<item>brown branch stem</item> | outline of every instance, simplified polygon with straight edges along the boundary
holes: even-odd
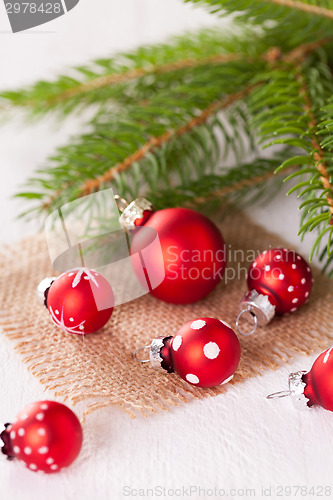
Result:
[[[56,104],[65,101],[65,100],[92,90],[111,85],[129,81],[143,76],[155,73],[165,73],[191,67],[202,66],[206,64],[221,63],[234,61],[240,59],[243,55],[235,53],[230,54],[219,54],[201,59],[185,59],[171,63],[154,66],[148,69],[140,68],[133,69],[119,74],[113,74],[97,77],[97,78],[72,89],[67,90],[55,98],[48,99],[49,104]]]
[[[128,169],[133,163],[143,159],[146,155],[146,154],[168,142],[175,137],[179,137],[189,132],[196,127],[206,122],[210,116],[230,106],[235,102],[249,94],[256,85],[249,85],[242,90],[234,94],[232,94],[214,103],[207,108],[199,115],[191,119],[188,123],[176,130],[171,130],[158,137],[153,137],[133,154],[129,156],[123,161],[119,163],[107,171],[101,176],[95,179],[90,179],[84,183],[81,190],[82,196],[89,194],[99,188],[101,184],[112,181],[116,175]]]
[[[264,174],[256,176],[250,179],[245,179],[231,186],[225,187],[214,191],[209,194],[209,196],[195,198],[187,204],[190,206],[198,204],[203,204],[215,198],[219,198],[233,193],[245,188],[255,186],[253,185],[261,184],[268,181],[276,175],[274,171],[271,171]]]
[[[333,19],[333,11],[329,9],[315,5],[311,4],[304,3],[303,1],[291,0],[263,0],[266,2],[272,3],[283,6],[296,9],[312,14]]]
[[[333,36],[328,36],[330,37],[325,37],[316,41],[302,44],[283,56],[283,61],[287,63],[293,63],[296,65],[302,63],[306,56],[312,53],[319,48],[325,45],[333,40]]]

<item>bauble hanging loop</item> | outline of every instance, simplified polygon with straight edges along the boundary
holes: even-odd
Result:
[[[214,318],[202,317],[187,323],[173,336],[155,338],[150,345],[137,350],[134,357],[141,362],[150,362],[151,366],[156,369],[161,368],[170,373],[175,372],[184,380],[197,387],[212,387],[227,383],[232,379],[240,360],[240,345],[237,336],[228,324],[220,320]],[[143,359],[138,356],[140,351],[149,348],[149,359]]]
[[[114,198],[119,211],[119,212],[123,213],[126,208],[127,208],[129,204],[128,203],[125,199],[118,195],[114,195]]]
[[[275,306],[272,305],[267,296],[260,294],[255,290],[251,290],[251,291],[245,294],[241,302],[240,307],[241,310],[236,320],[236,325],[238,332],[245,336],[253,334],[256,330],[257,326],[263,326],[269,323],[275,314]],[[241,330],[240,323],[240,319],[246,315],[249,317],[250,322],[252,322],[253,326],[251,331],[247,332]]]
[[[290,373],[288,377],[288,383],[289,389],[285,391],[281,391],[268,395],[266,399],[273,399],[285,397],[290,396],[294,405],[298,409],[303,409],[307,407],[308,398],[305,397],[304,393],[304,389],[306,385],[303,380],[303,376],[308,372],[304,371],[297,371],[299,372]]]
[[[300,308],[309,298],[312,290],[313,281],[311,270],[307,262],[299,254],[294,251],[283,248],[275,248],[263,252],[255,259],[248,270],[247,281],[249,291],[244,296],[240,304],[240,312],[237,319],[236,324],[239,333],[246,335],[250,335],[255,331],[257,326],[263,326],[268,324],[272,320],[275,315],[281,315],[294,312]],[[240,325],[240,321],[243,317],[248,319],[252,324],[252,330],[249,332],[244,332]]]

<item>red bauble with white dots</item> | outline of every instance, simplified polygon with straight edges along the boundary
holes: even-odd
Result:
[[[54,473],[71,464],[77,457],[81,449],[83,437],[81,425],[75,414],[66,406],[54,401],[42,401],[27,405],[18,415],[16,421],[12,424],[6,424],[6,429],[0,434],[4,444],[2,451],[10,459],[18,459],[24,462],[31,471],[42,471],[46,473]]]
[[[187,323],[180,329],[174,337],[166,337],[160,353],[162,360],[162,366],[169,372],[175,371],[182,378],[186,381],[195,386],[204,387],[214,387],[228,382],[233,376],[239,364],[241,351],[239,341],[236,335],[230,326],[226,323],[220,320],[213,318],[203,317]]]
[[[258,256],[250,266],[247,279],[249,290],[254,290],[260,294],[267,296],[270,302],[275,308],[275,312],[280,315],[295,311],[305,303],[308,299],[312,290],[313,280],[311,270],[306,261],[298,254],[291,250],[279,248],[269,250],[265,251]]]
[[[84,268],[72,270],[61,275],[53,281],[47,293],[46,304],[53,320],[55,324],[65,331],[74,334],[86,334],[95,332],[104,326],[112,315],[114,302],[114,297],[112,289],[109,283],[102,275],[95,271]]]
[[[182,208],[170,208],[154,212],[145,211],[143,217],[134,221],[135,226],[142,226],[135,231],[131,247],[131,255],[143,254],[145,265],[144,275],[135,262],[142,264],[137,261],[133,261],[134,268],[141,282],[149,276],[150,284],[159,283],[158,286],[150,286],[150,293],[158,299],[175,304],[185,304],[195,302],[207,296],[218,284],[223,276],[226,264],[226,258],[225,243],[221,233],[214,223],[205,216],[193,210]],[[152,232],[157,233],[161,249],[161,255],[151,243]],[[163,280],[158,279],[162,274]]]

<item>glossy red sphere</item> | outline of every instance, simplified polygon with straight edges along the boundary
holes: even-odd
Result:
[[[323,352],[319,356],[315,361],[310,371],[303,376],[303,380],[306,384],[304,391],[304,395],[309,399],[308,406],[318,405],[328,410],[333,411],[333,347]]]
[[[131,247],[132,256],[140,252],[144,255],[145,269],[146,278],[150,278],[150,283],[161,283],[155,287],[150,287],[150,292],[154,297],[167,302],[178,304],[193,303],[203,298],[215,288],[223,276],[226,264],[226,253],[224,240],[218,228],[205,216],[195,211],[184,208],[169,208],[153,213],[144,224],[143,228],[150,228],[157,232],[163,256],[158,255],[154,246],[150,244],[151,233],[138,229],[134,235]],[[134,269],[142,282],[142,276],[133,261]],[[157,278],[161,275],[165,277],[162,282]]]
[[[27,405],[18,415],[15,423],[9,425],[6,430],[8,437],[7,451],[9,456],[16,458],[24,462],[30,470],[51,473],[57,472],[61,469],[70,465],[77,457],[81,449],[83,437],[81,425],[75,414],[66,406],[54,401],[41,401]]]
[[[95,271],[84,268],[80,268],[62,274],[52,283],[47,296],[47,306],[55,324],[65,331],[70,333],[79,334],[86,334],[95,332],[104,326],[110,318],[113,311],[114,299],[112,289],[109,283],[102,275]]]
[[[261,294],[267,295],[270,301],[276,308],[276,314],[283,314],[295,311],[308,300],[312,289],[313,281],[311,270],[306,261],[298,254],[294,251],[280,248],[276,248],[264,252],[258,256],[250,266],[247,279],[249,290],[255,290]]]
[[[182,378],[193,385],[201,387],[212,387],[228,382],[232,377],[239,364],[241,351],[239,341],[236,335],[230,326],[226,323],[220,320],[213,318],[203,317],[187,323],[179,330],[170,343],[170,356],[173,368]]]

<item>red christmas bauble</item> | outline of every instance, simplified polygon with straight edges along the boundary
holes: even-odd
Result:
[[[223,276],[226,264],[226,253],[224,240],[218,228],[205,216],[193,210],[182,208],[170,208],[151,213],[150,217],[145,216],[142,228],[152,228],[158,235],[162,253],[162,259],[156,252],[154,245],[150,245],[151,232],[139,229],[134,233],[131,249],[132,257],[140,251],[144,256],[145,267],[145,280],[148,276],[150,283],[161,283],[155,287],[150,287],[150,292],[154,297],[167,302],[178,304],[193,303],[203,298],[215,288]],[[137,260],[132,262],[138,277],[142,282],[142,272],[137,267]],[[158,278],[161,274],[165,276],[162,282]]]
[[[81,449],[83,437],[81,425],[75,414],[66,406],[54,401],[41,401],[26,406],[19,414],[14,424],[6,424],[6,429],[1,433],[1,438],[5,444],[2,450],[10,459],[16,458],[24,462],[30,470],[51,473],[57,472],[61,469],[70,465],[77,457]]]
[[[162,366],[169,371],[175,371],[183,379],[193,385],[201,387],[212,387],[226,383],[232,378],[239,364],[241,351],[239,341],[236,335],[230,326],[226,323],[220,320],[213,318],[203,317],[195,320],[187,322],[177,333],[174,337],[166,338],[166,341],[161,351]]]
[[[323,352],[319,356],[315,361],[310,371],[304,374],[302,378],[304,383],[305,383],[304,394],[308,400],[307,405],[309,406],[318,405],[328,410],[333,411],[333,347]]]
[[[309,297],[312,289],[313,281],[311,270],[308,264],[300,255],[293,251],[286,249],[276,248],[264,252],[259,255],[250,266],[247,279],[249,290],[254,290],[260,294],[268,296],[268,299],[275,308],[277,314],[283,314],[296,311]]]
[[[52,282],[47,294],[46,303],[54,323],[66,332],[77,334],[86,334],[95,332],[104,326],[112,315],[114,302],[114,298],[112,289],[109,283],[102,275],[95,271],[84,268],[74,269],[61,275]]]

